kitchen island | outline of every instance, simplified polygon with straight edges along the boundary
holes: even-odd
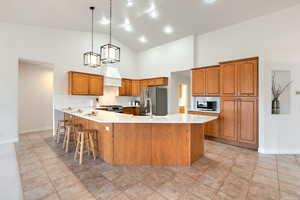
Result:
[[[201,157],[204,153],[204,124],[217,119],[217,117],[185,114],[175,114],[164,116],[139,116],[103,111],[99,111],[88,109],[56,109],[63,112],[65,119],[70,120],[75,124],[81,124],[85,128],[98,130],[98,149],[100,157],[105,161],[114,165],[156,165],[160,166],[175,165],[188,166]]]

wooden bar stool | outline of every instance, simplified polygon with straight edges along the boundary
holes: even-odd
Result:
[[[75,124],[77,125],[71,124],[69,124],[65,126],[65,132],[63,144],[63,150],[64,148],[65,152],[69,152],[69,144],[70,142],[74,144],[76,147],[77,139],[77,135],[78,131],[82,130],[82,125],[80,124]]]
[[[65,132],[65,126],[68,122],[69,123],[71,122],[68,120],[58,120],[56,131],[55,138],[56,142],[59,143],[60,141],[60,139],[62,131]]]
[[[80,157],[79,160],[79,164],[82,164],[83,156],[84,153],[88,152],[89,154],[92,153],[93,155],[94,161],[96,158],[96,150],[94,140],[94,134],[98,132],[95,130],[82,130],[77,133],[77,142],[75,151],[74,160],[77,160],[78,153]]]

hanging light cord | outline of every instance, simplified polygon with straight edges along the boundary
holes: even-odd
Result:
[[[110,0],[110,33],[109,40],[109,44],[111,44],[111,39],[112,35],[111,37],[112,25],[112,0]]]
[[[94,52],[93,49],[93,40],[94,34],[93,36],[94,30],[94,7],[90,7],[90,8],[92,11],[92,35],[91,33],[92,37],[92,52]]]

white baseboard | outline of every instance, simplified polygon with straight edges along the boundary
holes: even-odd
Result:
[[[8,140],[0,141],[0,145],[5,144],[13,143],[17,143],[18,142],[18,138],[16,138]]]
[[[260,148],[258,150],[259,153],[264,154],[275,154],[279,155],[284,154],[300,154],[300,149],[290,150],[281,150],[269,149],[267,150]]]
[[[21,134],[33,132],[45,131],[52,130],[53,129],[52,125],[51,127],[46,127],[34,129],[20,131],[19,134]]]

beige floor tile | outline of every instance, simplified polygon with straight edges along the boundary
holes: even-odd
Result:
[[[43,185],[42,185],[35,187],[34,188],[30,190],[24,191],[24,198],[27,200],[37,200],[45,198],[50,195],[54,193],[55,190],[54,189],[50,183],[47,184]]]
[[[252,184],[249,189],[248,194],[248,198],[246,199],[257,200],[275,200],[279,199],[279,192],[278,190],[273,188],[266,185],[260,184]]]
[[[144,185],[140,183],[141,184],[137,184],[131,187],[124,191],[127,196],[132,200],[136,200],[145,199],[153,193],[153,190],[152,190]]]
[[[123,193],[121,193],[117,195],[110,200],[131,200]]]
[[[280,187],[280,191],[288,194],[294,194],[295,196],[299,196],[299,200],[300,198],[300,190],[298,185],[295,185],[288,182],[280,181],[279,183]]]
[[[209,187],[200,183],[196,183],[190,188],[189,188],[188,192],[192,193],[198,197],[205,200],[210,200],[214,199],[215,196],[217,192],[217,190]]]
[[[155,192],[145,198],[145,200],[168,200],[159,194]]]

